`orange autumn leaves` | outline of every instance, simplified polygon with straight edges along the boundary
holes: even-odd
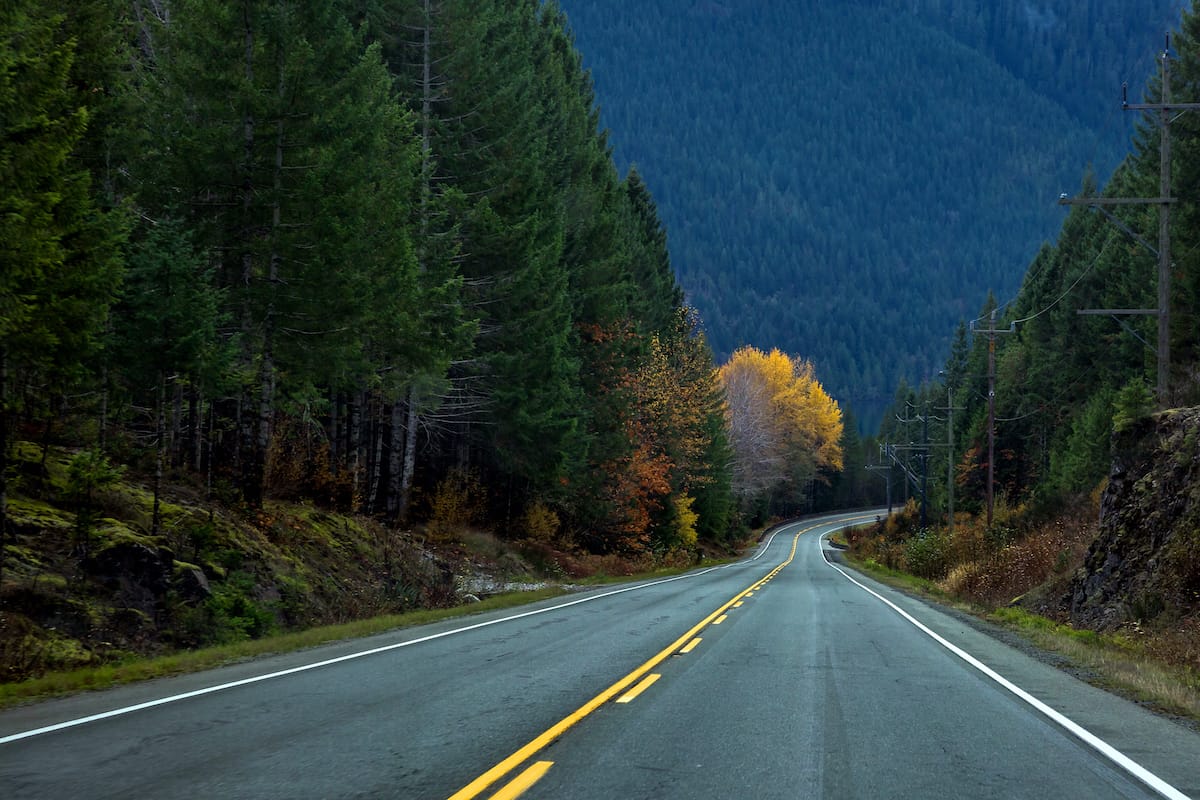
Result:
[[[719,385],[710,354],[693,313],[684,309],[670,328],[641,341],[629,326],[591,327],[580,330],[590,354],[590,379],[595,381],[596,403],[590,437],[590,453],[603,477],[598,493],[601,502],[584,511],[595,530],[606,531],[604,548],[629,553],[693,548],[697,540],[698,513],[693,509],[697,496],[711,489],[714,428],[719,429],[724,418]]]
[[[776,348],[767,353],[752,347],[738,349],[719,371],[726,397],[731,443],[734,453],[733,488],[741,497],[771,490],[781,485],[797,485],[824,472],[841,470],[844,460],[840,442],[843,430],[841,410],[816,379],[810,362],[791,357]]]

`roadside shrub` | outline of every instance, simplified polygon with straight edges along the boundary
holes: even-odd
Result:
[[[964,596],[970,594],[973,590],[984,570],[984,566],[978,562],[971,561],[969,562],[959,563],[950,568],[947,574],[938,584],[941,589],[947,593],[956,596]]]
[[[284,415],[279,421],[266,457],[265,478],[267,493],[274,498],[294,501],[310,498],[320,505],[333,508],[349,508],[353,499],[352,472],[348,469],[337,469],[331,458],[329,445],[322,428],[306,416]]]
[[[214,585],[212,595],[203,603],[194,607],[184,606],[176,609],[176,632],[181,644],[192,647],[235,642],[260,638],[275,632],[278,626],[274,613],[253,599],[254,581],[252,576],[243,572],[233,572],[228,580]]]
[[[922,530],[907,540],[904,550],[904,556],[908,571],[920,577],[928,579],[939,579],[945,575],[948,567],[949,550],[947,537],[932,530]]]
[[[532,541],[543,542],[553,541],[557,534],[560,526],[560,519],[556,513],[540,501],[534,501],[528,505],[521,521],[524,538]]]
[[[977,561],[986,557],[988,550],[988,546],[986,538],[986,526],[981,518],[965,514],[956,517],[956,524],[953,533],[948,535],[948,558],[951,565]]]
[[[883,528],[884,536],[889,540],[906,539],[916,531],[920,518],[919,509],[916,499],[909,498],[902,510],[886,519]]]
[[[435,541],[449,541],[482,516],[483,509],[484,492],[477,478],[466,471],[456,469],[451,471],[439,482],[430,499],[430,514],[427,529],[430,538]]]
[[[111,463],[99,449],[91,448],[79,452],[70,458],[67,467],[66,494],[76,507],[76,528],[77,544],[86,555],[88,541],[98,514],[97,493],[116,485],[124,475],[124,469]]]
[[[1200,618],[1188,617],[1170,623],[1154,630],[1143,640],[1146,652],[1153,657],[1170,663],[1188,667],[1196,671],[1192,673],[1200,684]]]

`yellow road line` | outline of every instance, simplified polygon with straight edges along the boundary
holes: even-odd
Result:
[[[738,608],[742,606],[744,602],[740,601],[734,604],[733,604],[732,608]]]
[[[629,703],[647,689],[661,677],[661,674],[652,673],[645,678],[638,684],[615,701],[617,703]]]
[[[701,643],[702,639],[698,637],[696,637],[689,642],[689,643],[679,650],[680,655],[689,653],[697,647]]]
[[[741,592],[694,626],[666,648],[539,735],[451,796],[448,800],[471,800],[492,784],[539,752],[580,721],[623,691],[656,666],[670,657],[681,647],[715,619],[744,598],[752,591],[748,589]],[[792,562],[796,552],[799,538],[802,534],[829,523],[823,522],[801,530],[794,535],[790,552],[786,560],[774,568],[768,577],[773,577]]]
[[[513,800],[521,795],[545,775],[554,762],[548,761],[539,761],[527,769],[493,795],[489,800]]]
[[[712,625],[719,625],[723,623],[727,619],[727,615],[723,614],[715,620],[713,621]]]

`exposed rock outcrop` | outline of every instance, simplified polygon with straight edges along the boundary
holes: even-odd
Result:
[[[1114,437],[1114,458],[1108,485],[1101,500],[1100,533],[1090,547],[1083,566],[1078,570],[1063,601],[1076,625],[1099,629],[1110,628],[1126,622],[1152,619],[1166,612],[1187,614],[1200,607],[1200,407],[1163,412]]]

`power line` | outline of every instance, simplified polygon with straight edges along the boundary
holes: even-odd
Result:
[[[1078,285],[1096,266],[1105,254],[1112,240],[1111,237],[1105,243],[1105,245],[1085,270],[1077,277],[1075,281],[1052,302],[1047,306],[1033,314],[1021,319],[1014,320],[1012,324],[1018,324],[1030,321],[1039,317],[1056,306],[1060,302],[1070,294]]]
[[[1158,320],[1156,389],[1160,408],[1170,403],[1170,273],[1172,264],[1170,256],[1170,208],[1178,199],[1171,197],[1171,123],[1183,112],[1200,109],[1200,103],[1174,103],[1171,99],[1170,38],[1168,34],[1164,47],[1159,56],[1161,74],[1160,81],[1160,103],[1128,103],[1128,84],[1122,86],[1122,110],[1137,110],[1158,113],[1160,137],[1160,168],[1158,197],[1114,198],[1069,198],[1062,194],[1058,203],[1065,205],[1085,205],[1093,207],[1120,205],[1158,205],[1159,238],[1156,253],[1158,262],[1157,306],[1154,310],[1140,309],[1087,310],[1097,314],[1154,314]],[[1140,237],[1136,237],[1144,246],[1149,247]]]

